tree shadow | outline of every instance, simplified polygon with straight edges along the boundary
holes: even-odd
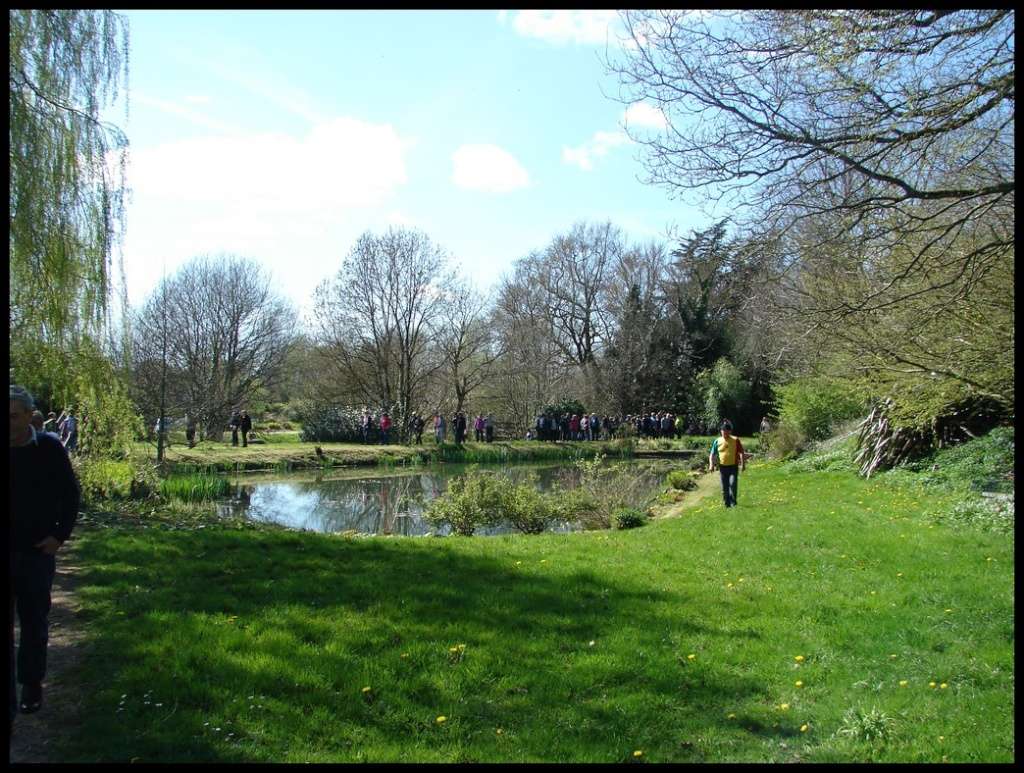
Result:
[[[85,758],[243,761],[263,758],[252,747],[214,743],[201,722],[207,710],[224,706],[223,684],[237,685],[238,697],[261,695],[290,711],[324,712],[327,722],[358,724],[362,736],[393,745],[431,731],[432,718],[451,700],[444,687],[420,672],[434,673],[452,645],[464,644],[476,678],[490,686],[479,699],[470,698],[464,715],[481,727],[506,726],[518,711],[539,712],[559,723],[571,701],[573,725],[564,729],[579,746],[607,744],[608,728],[624,724],[614,702],[647,700],[686,713],[702,714],[705,706],[764,692],[755,680],[699,668],[671,649],[670,639],[753,637],[757,632],[728,631],[680,614],[694,603],[682,593],[651,589],[638,581],[615,582],[591,569],[549,575],[500,555],[470,554],[442,541],[427,545],[414,538],[350,540],[318,535],[226,531],[170,532],[155,539],[91,539],[82,568],[81,587],[92,599],[90,676],[119,694],[139,691],[138,678],[125,675],[149,669],[153,683],[174,696],[176,717],[155,720],[120,749],[100,749],[103,720],[89,717],[75,750]],[[386,695],[353,705],[353,686],[379,658],[394,664],[404,648],[415,651],[398,669],[403,701],[419,708],[399,711]],[[636,668],[628,659],[599,657],[606,640],[622,634],[624,624],[638,651],[656,659],[658,668]],[[236,617],[229,645],[215,651],[203,644],[210,623],[227,615]],[[337,651],[338,619],[372,624],[347,637],[348,648]],[[351,759],[350,740],[340,737],[306,741]],[[298,658],[310,677],[283,684]],[[175,684],[175,673],[189,673],[190,684]],[[110,694],[95,700],[109,705]],[[93,722],[96,741],[88,741]]]

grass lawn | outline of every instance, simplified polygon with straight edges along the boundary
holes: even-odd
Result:
[[[740,480],[739,507],[725,511],[713,485],[708,496],[635,530],[486,538],[347,538],[269,530],[80,529],[72,545],[81,568],[80,595],[89,643],[79,680],[85,685],[81,721],[60,739],[60,760],[125,762],[570,761],[576,762],[1013,761],[1014,571],[1012,535],[953,529],[930,518],[941,495],[856,478],[845,472],[792,472],[778,465],[754,464]]]

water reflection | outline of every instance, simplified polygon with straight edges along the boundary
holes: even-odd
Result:
[[[353,530],[360,533],[411,536],[421,536],[429,533],[448,534],[448,528],[435,529],[422,518],[428,504],[446,490],[449,479],[466,471],[462,465],[449,465],[442,468],[424,468],[416,472],[403,474],[347,473],[294,474],[284,477],[237,480],[231,499],[218,503],[218,510],[223,515],[244,515],[253,520],[281,524],[292,528],[331,533]],[[544,492],[555,487],[571,488],[578,485],[579,475],[574,467],[562,465],[548,466],[519,465],[498,468],[504,474],[519,480],[531,472],[537,475],[538,488]],[[515,532],[511,525],[479,528],[476,534],[491,535]],[[552,531],[574,531],[580,527],[570,523],[560,523],[553,526]],[[654,475],[652,485],[658,481]]]

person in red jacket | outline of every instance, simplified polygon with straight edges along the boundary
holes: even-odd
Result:
[[[386,412],[382,414],[380,422],[381,437],[380,444],[389,444],[389,433],[391,428],[392,422],[389,414]]]

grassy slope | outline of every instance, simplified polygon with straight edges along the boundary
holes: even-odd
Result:
[[[92,645],[84,678],[91,686],[83,726],[64,739],[66,760],[257,761],[610,761],[640,759],[655,761],[1009,761],[1013,759],[1013,537],[951,529],[926,518],[936,495],[865,482],[840,472],[790,473],[771,465],[753,465],[740,481],[740,506],[726,512],[715,492],[680,513],[633,531],[489,538],[357,539],[268,531],[83,530],[77,540],[84,574],[81,594]],[[890,717],[886,740],[867,740],[870,722],[847,713],[852,708]]]

